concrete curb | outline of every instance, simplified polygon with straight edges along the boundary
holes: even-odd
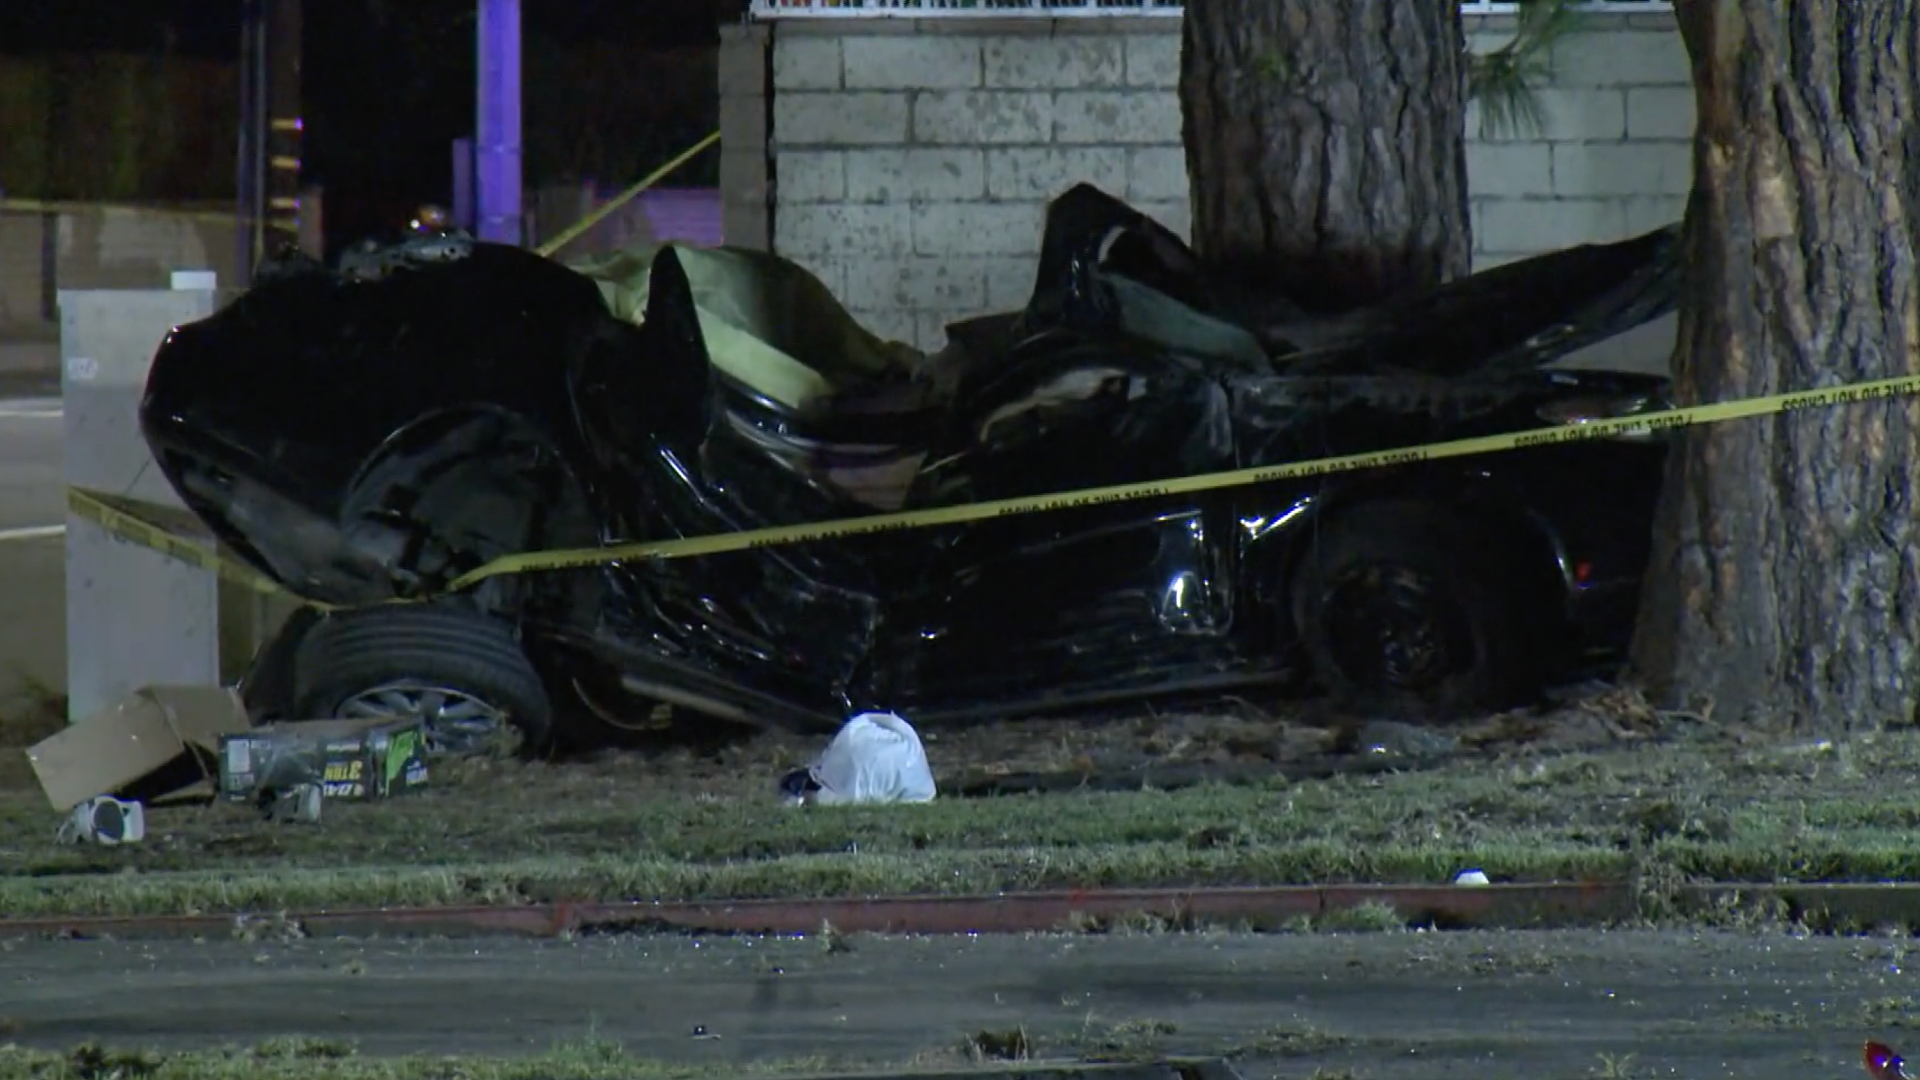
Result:
[[[1558,929],[1616,924],[1637,914],[1632,889],[1624,882],[1498,885],[1483,886],[1363,885],[1181,889],[1133,889],[999,894],[994,896],[913,896],[837,899],[635,903],[581,902],[525,905],[149,916],[68,916],[0,920],[0,938],[47,936],[136,939],[234,935],[279,928],[312,936],[554,937],[569,934],[621,933],[810,934],[827,926],[844,933],[944,934],[1049,932],[1076,929],[1098,931],[1126,918],[1160,919],[1172,927],[1242,924],[1256,930],[1279,930],[1300,917],[1321,917],[1371,904],[1392,907],[1408,924],[1447,929]],[[1920,925],[1920,884],[1731,884],[1687,886],[1675,898],[1682,912],[1772,902],[1789,916],[1833,925]]]
[[[835,899],[636,903],[570,902],[531,905],[158,916],[69,916],[0,920],[0,937],[57,935],[81,937],[184,937],[228,934],[249,923],[295,922],[308,934],[322,936],[422,935],[543,937],[569,933],[676,932],[807,934],[829,925],[839,932],[950,934],[1039,932],[1098,927],[1123,919],[1149,916],[1173,925],[1245,923],[1260,929],[1278,929],[1303,916],[1317,917],[1370,904],[1389,905],[1410,922],[1451,928],[1589,925],[1632,915],[1630,890],[1618,883],[1489,885],[1480,887],[1359,885],[1237,888],[1084,890],[972,896],[913,896]]]

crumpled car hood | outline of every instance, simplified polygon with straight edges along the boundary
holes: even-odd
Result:
[[[795,262],[767,253],[731,247],[705,248],[673,244],[679,267],[687,279],[703,340],[718,371],[758,391],[779,407],[802,412],[818,409],[842,386],[908,380],[926,363],[925,355],[907,344],[883,340],[860,324],[816,276]],[[613,314],[636,324],[645,322],[653,265],[663,246],[637,246],[572,262],[569,267],[595,282]]]
[[[1246,298],[1233,283],[1217,279],[1178,237],[1150,218],[1092,185],[1080,184],[1057,198],[1049,210],[1033,298],[1021,318],[1026,332],[1061,324],[1095,325],[1108,318],[1124,328],[1135,298],[1151,292],[1156,308],[1184,307],[1183,344],[1243,371],[1262,368],[1253,358],[1256,351],[1274,375],[1497,376],[1538,367],[1672,312],[1678,299],[1679,225],[1671,225],[1614,243],[1582,245],[1506,264],[1374,306],[1334,315],[1313,315],[1282,297]]]

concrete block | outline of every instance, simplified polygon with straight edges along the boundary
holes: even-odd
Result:
[[[772,70],[774,91],[838,89],[842,87],[842,38],[835,36],[790,35],[785,26],[775,35],[772,46],[773,57]]]
[[[1563,143],[1552,146],[1554,195],[1574,197],[1661,195],[1684,195],[1691,187],[1691,142],[1671,140],[1667,141],[1630,141],[1606,143]]]
[[[150,549],[124,543],[90,520],[67,513],[65,540],[66,675],[68,720],[78,720],[146,685],[218,685],[221,680],[220,578]],[[63,410],[62,419],[63,481],[178,508],[183,505],[153,461],[135,420],[156,343],[174,326],[204,318],[223,307],[232,296],[207,290],[60,290],[58,297]]]
[[[1126,82],[1132,87],[1170,89],[1178,86],[1180,66],[1181,28],[1175,22],[1162,31],[1129,35],[1125,38]]]
[[[1469,190],[1472,196],[1545,196],[1553,193],[1552,151],[1548,143],[1469,142],[1466,147]]]
[[[1055,98],[1054,140],[1066,144],[1177,144],[1181,142],[1182,132],[1178,95],[1156,91],[1062,91]]]
[[[899,36],[917,33],[923,20],[892,18],[864,19],[857,21],[842,19],[803,19],[781,20],[775,23],[783,35],[846,38],[858,47],[858,42],[878,36]],[[842,0],[832,0],[827,6],[842,6]]]
[[[1525,255],[1513,254],[1491,254],[1477,251],[1472,254],[1470,268],[1472,273],[1480,273],[1529,257]]]
[[[986,293],[984,307],[985,312],[1002,312],[1023,309],[1033,294],[1037,271],[1037,259],[1031,255],[1026,257],[994,257],[983,259]],[[1035,256],[1038,251],[1040,238],[1036,237],[1033,250]]]
[[[1624,200],[1625,226],[1628,235],[1637,235],[1680,222],[1684,217],[1689,195],[1682,194],[1629,199]]]
[[[909,256],[900,258],[863,260],[848,265],[848,278],[843,301],[847,305],[882,309],[895,308],[954,310],[979,310],[986,301],[985,266],[980,260],[927,256]]]
[[[1514,40],[1516,27],[1510,18],[1505,25],[1469,25],[1466,29],[1467,50],[1474,55],[1483,55],[1497,51],[1506,46]]]
[[[1691,87],[1691,67],[1685,48],[1676,26],[1663,30],[1632,30],[1612,28],[1572,34],[1554,46],[1551,63],[1554,86],[1567,88],[1671,85]]]
[[[1039,248],[1044,220],[1044,204],[1039,202],[1010,203],[935,203],[915,208],[911,226],[914,254],[927,256],[1019,255],[1032,256]]]
[[[1570,89],[1549,88],[1536,91],[1544,114],[1542,137],[1549,141],[1613,140],[1626,137],[1625,106],[1625,91],[1616,89]]]
[[[1626,93],[1627,135],[1634,139],[1692,139],[1696,129],[1696,97],[1691,87],[1677,88],[1655,87],[1629,89]]]
[[[774,218],[774,250],[784,255],[845,257],[905,254],[911,250],[914,234],[910,209],[904,205],[863,205],[803,204],[780,207]]]
[[[1154,200],[1185,200],[1191,194],[1184,147],[1175,145],[1160,147],[1140,147],[1127,150],[1127,168],[1126,197],[1129,201]]]
[[[1512,37],[1518,25],[1518,19],[1512,14],[1474,14],[1464,16],[1462,20],[1463,28],[1470,42],[1481,37],[1497,37],[1503,41]]]
[[[947,344],[946,325],[966,317],[969,313],[960,313],[937,310],[919,310],[914,313],[915,337],[912,343],[917,348],[927,353],[937,352]]]
[[[799,256],[783,251],[782,255],[791,259],[794,263],[810,273],[837,298],[844,296],[849,265],[862,257],[845,257],[818,255]]]
[[[1005,89],[1036,89],[1112,87],[1125,84],[1125,39],[1109,34],[1072,34],[1054,37],[997,37],[984,42],[985,80],[987,87]]]
[[[725,149],[721,151],[719,174],[722,202],[767,205],[769,192],[767,154],[758,147],[746,149]]]
[[[1187,199],[1135,202],[1135,208],[1150,217],[1185,241],[1191,241],[1192,231],[1191,203]]]
[[[767,26],[763,25],[735,25],[721,27],[717,72],[718,90],[723,97],[732,94],[763,96],[766,89],[770,36]]]
[[[981,149],[955,147],[847,151],[847,198],[857,202],[961,201],[982,199],[986,193],[984,153]]]
[[[909,130],[909,101],[904,95],[885,93],[820,93],[790,92],[777,95],[774,102],[773,141],[780,146],[813,145],[819,146],[871,145],[906,142]]]
[[[1581,244],[1617,241],[1628,236],[1623,199],[1479,199],[1472,211],[1478,249],[1490,254],[1525,255],[1554,251]]]
[[[1054,104],[1051,95],[1041,92],[993,91],[924,91],[913,96],[912,135],[915,142],[956,145],[1047,143],[1054,126]]]
[[[950,89],[978,87],[982,84],[982,42],[979,38],[956,36],[894,36],[888,35],[845,39],[843,62],[845,84],[848,89]]]
[[[885,340],[916,344],[917,331],[914,313],[910,309],[896,308],[850,310],[850,314],[866,329]]]
[[[760,251],[771,250],[770,209],[765,202],[749,203],[729,200],[722,203],[722,238],[725,245]]]
[[[775,158],[775,177],[779,202],[783,205],[845,201],[847,197],[847,172],[844,152],[835,150],[817,151],[782,151]]]
[[[987,151],[987,194],[996,199],[1052,200],[1078,182],[1087,182],[1119,194],[1125,187],[1127,165],[1126,150],[1109,147],[1022,147]]]
[[[1477,141],[1512,142],[1606,140],[1621,139],[1625,134],[1625,91],[1618,89],[1563,90],[1547,87],[1534,91],[1543,115],[1540,130],[1525,125],[1495,132],[1484,129],[1482,111],[1478,102],[1470,101],[1467,106],[1466,131]]]
[[[760,95],[748,96],[735,94],[721,96],[719,100],[719,126],[722,150],[762,150],[768,142],[770,130],[765,97]]]

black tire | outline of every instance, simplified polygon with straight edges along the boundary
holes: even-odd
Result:
[[[353,698],[381,687],[403,682],[455,691],[503,713],[528,748],[546,748],[552,735],[553,709],[541,679],[520,646],[509,623],[472,610],[442,605],[395,606],[362,609],[332,615],[313,628],[301,643],[295,658],[294,699],[299,716],[316,719],[338,717]],[[477,748],[462,743],[454,734],[429,732],[430,741],[451,753],[468,752]]]
[[[1294,626],[1316,677],[1339,706],[1376,717],[1418,721],[1446,721],[1537,701],[1543,688],[1550,629],[1535,581],[1509,545],[1438,507],[1416,502],[1384,502],[1358,506],[1324,522],[1296,569],[1289,589]]]

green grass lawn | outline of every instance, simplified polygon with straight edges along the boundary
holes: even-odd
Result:
[[[1717,736],[1567,753],[1515,746],[1431,771],[1169,791],[1082,792],[939,801],[922,806],[793,809],[777,803],[772,780],[806,748],[772,742],[717,755],[614,755],[585,764],[462,763],[434,775],[432,790],[380,804],[330,803],[320,824],[270,823],[235,804],[151,810],[146,843],[126,848],[55,847],[56,816],[17,774],[0,794],[0,910],[12,915],[178,913],[376,905],[521,903],[531,900],[695,899],[933,893],[1109,886],[1300,884],[1357,881],[1446,883],[1463,867],[1480,867],[1496,881],[1607,879],[1774,881],[1919,879],[1920,734],[1901,732],[1828,745]],[[1072,767],[1071,731],[1056,726],[1028,736],[1022,753]],[[929,747],[936,761],[979,756],[935,739]],[[1195,751],[1161,731],[1161,756]]]

